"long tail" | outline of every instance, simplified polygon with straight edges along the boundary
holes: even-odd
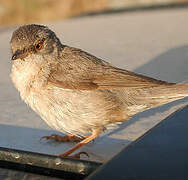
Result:
[[[176,84],[166,83],[166,84],[151,88],[145,88],[137,90],[131,92],[131,97],[133,97],[130,102],[132,105],[128,107],[130,111],[130,115],[132,115],[145,110],[148,109],[162,105],[176,100],[181,99],[188,96],[188,84]]]

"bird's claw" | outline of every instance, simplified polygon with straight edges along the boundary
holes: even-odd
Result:
[[[44,136],[40,138],[40,142],[42,139],[51,140],[57,141],[57,138],[55,138],[59,135],[53,134],[49,136]]]
[[[72,135],[62,136],[55,134],[53,134],[49,136],[44,136],[40,138],[40,141],[43,139],[56,141],[57,142],[79,142],[83,140],[84,139],[86,138],[84,137],[79,137]]]
[[[58,155],[61,157],[65,157],[75,159],[80,159],[81,157],[81,155],[86,155],[89,159],[89,157],[88,153],[84,152],[80,152],[73,155],[69,155],[71,156],[67,155],[69,156],[62,154]]]

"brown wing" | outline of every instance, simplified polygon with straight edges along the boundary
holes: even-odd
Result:
[[[101,88],[99,89],[118,88],[140,88],[144,88],[158,86],[163,84],[167,84],[167,82],[158,80],[148,77],[138,74],[125,70],[110,66],[108,71],[107,72],[103,77],[104,78],[98,78],[92,81],[95,83]]]
[[[62,57],[54,67],[52,72],[49,78],[49,83],[61,88],[70,89],[86,90],[105,89],[131,88],[144,88],[158,86],[162,84],[166,84],[168,82],[161,81],[141,75],[125,70],[117,68],[112,66],[106,62],[95,57],[81,50],[74,48],[69,47],[65,47],[62,52]]]

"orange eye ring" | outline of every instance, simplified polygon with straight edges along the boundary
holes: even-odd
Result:
[[[39,42],[41,43],[36,44],[35,47],[36,50],[41,50],[43,47],[43,43]]]

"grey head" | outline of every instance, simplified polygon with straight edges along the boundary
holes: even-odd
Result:
[[[42,25],[31,24],[29,25],[25,25],[20,27],[16,30],[14,31],[10,42],[12,55],[12,60],[22,59],[20,60],[22,60],[27,57],[34,54],[37,55],[43,55],[43,56],[51,54],[55,55],[55,53],[57,54],[59,50],[60,50],[62,46],[60,41],[56,36],[54,32],[52,31],[47,27]]]

